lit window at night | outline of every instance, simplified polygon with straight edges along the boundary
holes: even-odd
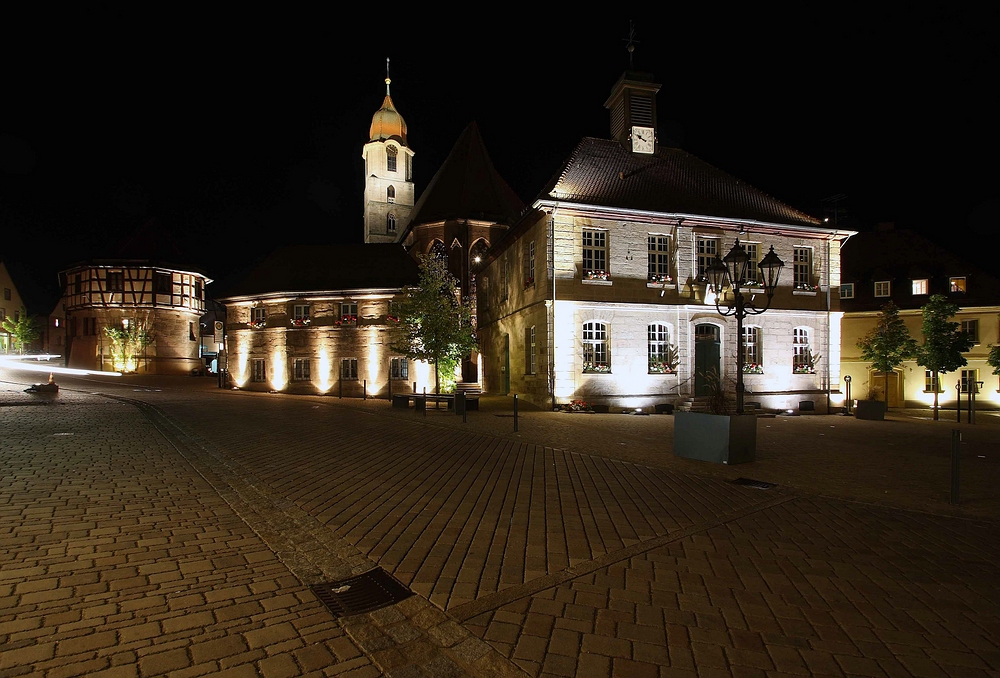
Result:
[[[914,279],[912,282],[912,295],[928,295],[928,279]]]
[[[584,373],[610,373],[610,351],[608,341],[608,332],[606,324],[599,322],[588,322],[583,324],[583,356],[584,360],[583,369]]]
[[[965,293],[967,290],[966,277],[951,277],[949,283],[950,281],[950,291],[954,293]]]
[[[607,233],[604,231],[585,229],[582,234],[583,258],[583,270],[585,278],[596,279],[605,279],[608,274],[608,260]]]

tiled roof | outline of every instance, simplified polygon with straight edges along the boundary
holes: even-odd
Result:
[[[321,245],[301,245],[284,247],[275,251],[230,283],[223,280],[222,289],[214,290],[216,298],[223,299],[234,297],[286,292],[299,293],[322,291],[366,289],[394,289],[417,284],[419,279],[417,264],[398,243],[379,244]]]
[[[874,296],[874,281],[891,281],[891,300],[900,309],[916,309],[926,304],[929,295],[912,295],[912,280],[927,279],[929,284],[928,294],[943,294],[961,307],[1000,305],[1000,280],[976,267],[917,233],[907,229],[890,229],[859,233],[848,240],[841,250],[841,283],[854,283],[855,298],[841,300],[841,307],[845,312],[878,310],[890,299]],[[950,277],[966,277],[966,293],[950,293]]]
[[[496,171],[481,137],[476,123],[472,122],[465,128],[446,159],[413,207],[410,218],[410,226],[452,219],[476,219],[509,225],[514,222],[524,205],[514,192]]]
[[[724,217],[791,225],[821,226],[820,220],[795,209],[684,151],[676,148],[658,147],[654,155],[634,154],[617,141],[584,137],[562,169],[542,192],[539,198],[575,202],[589,205],[657,212]]]

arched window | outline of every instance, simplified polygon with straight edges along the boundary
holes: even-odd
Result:
[[[793,373],[798,374],[815,374],[813,355],[811,353],[809,332],[809,328],[793,328]]]
[[[391,185],[387,187],[386,194],[387,198],[387,202],[394,203],[395,199],[395,187]]]
[[[653,374],[664,374],[673,373],[676,362],[676,357],[670,344],[669,327],[661,323],[648,324],[648,373]]]
[[[604,322],[592,322],[583,323],[582,333],[583,337],[583,373],[611,373],[609,338],[607,326]]]
[[[391,213],[387,215],[387,233],[396,233],[396,220],[395,215]]]
[[[390,145],[386,147],[387,159],[387,171],[391,172],[395,172],[397,169],[397,155],[398,151],[394,146]]]
[[[447,261],[448,255],[447,250],[443,242],[439,240],[435,240],[432,244],[428,254],[439,260]]]
[[[479,266],[485,258],[489,245],[487,241],[483,239],[478,239],[470,249],[470,263],[472,270],[478,270]]]
[[[762,374],[763,370],[761,353],[760,334],[760,328],[751,326],[743,328],[743,336],[744,358],[743,369],[744,373],[753,374]]]

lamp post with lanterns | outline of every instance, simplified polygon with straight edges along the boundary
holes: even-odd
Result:
[[[736,414],[744,414],[744,380],[745,348],[743,334],[743,321],[749,315],[760,315],[768,309],[773,297],[784,262],[776,255],[772,246],[759,264],[765,300],[760,306],[756,302],[757,295],[752,293],[748,283],[752,279],[747,277],[752,265],[748,254],[737,238],[733,247],[725,257],[720,259],[717,254],[715,260],[706,272],[710,283],[716,295],[715,299],[716,311],[725,317],[735,316],[737,323],[737,363]],[[732,288],[731,299],[726,302],[724,307],[720,303],[723,291],[727,286]]]

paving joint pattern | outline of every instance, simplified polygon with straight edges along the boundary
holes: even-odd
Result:
[[[204,478],[303,584],[307,585],[350,577],[373,569],[376,565],[355,548],[338,537],[324,525],[289,501],[275,494],[247,468],[212,445],[185,430],[156,406],[143,401],[101,392],[103,397],[136,406],[178,453]],[[453,618],[419,596],[413,596],[395,605],[368,613],[341,618],[336,620],[351,638],[389,678],[406,678],[410,676],[438,676],[515,677],[526,676],[522,669],[455,622]]]

